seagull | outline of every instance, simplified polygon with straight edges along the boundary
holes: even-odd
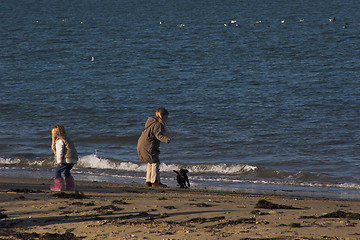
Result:
[[[229,22],[225,23],[224,22],[224,26],[232,26],[230,25],[235,24],[235,26],[239,26],[239,23],[238,25],[236,20],[229,20]]]
[[[334,17],[335,18],[331,18],[330,17],[329,22],[334,22],[336,18]]]

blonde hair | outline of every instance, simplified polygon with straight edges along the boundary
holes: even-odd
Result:
[[[55,125],[52,129],[52,145],[51,147],[55,154],[56,150],[56,146],[55,148],[56,143],[56,139],[59,137],[64,137],[66,136],[66,132],[64,126],[60,125]]]
[[[163,120],[164,117],[169,115],[169,112],[163,107],[159,108],[158,108],[155,115],[158,120],[163,123],[164,123]]]

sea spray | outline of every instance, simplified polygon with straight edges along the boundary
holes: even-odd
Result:
[[[5,158],[1,158],[0,156],[0,164],[11,165],[19,164],[21,161],[20,159],[16,158],[17,159]]]

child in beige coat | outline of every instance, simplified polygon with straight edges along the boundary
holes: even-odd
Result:
[[[168,186],[161,183],[160,180],[159,167],[160,163],[159,156],[160,152],[159,148],[160,146],[160,142],[170,143],[171,138],[163,135],[166,130],[165,126],[169,113],[165,108],[159,108],[156,112],[155,117],[149,117],[145,124],[145,128],[142,133],[139,139],[138,138],[137,150],[140,160],[147,163],[146,186],[149,187],[160,187],[164,188]]]

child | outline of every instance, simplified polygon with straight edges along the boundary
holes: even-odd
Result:
[[[71,176],[70,171],[77,162],[78,158],[77,152],[73,143],[66,135],[65,128],[61,125],[56,125],[52,130],[52,149],[54,153],[57,164],[55,179],[55,184],[51,186],[51,190],[54,191],[70,190],[74,190],[75,186],[73,177]],[[60,174],[64,173],[66,186],[64,186],[64,180]]]
[[[146,186],[149,187],[158,187],[165,188],[168,187],[160,182],[159,168],[160,162],[159,158],[160,150],[159,151],[160,142],[170,143],[171,139],[163,134],[166,131],[165,126],[169,113],[165,108],[159,108],[156,112],[155,117],[149,117],[145,125],[145,129],[142,133],[138,141],[137,150],[140,160],[147,163]]]

